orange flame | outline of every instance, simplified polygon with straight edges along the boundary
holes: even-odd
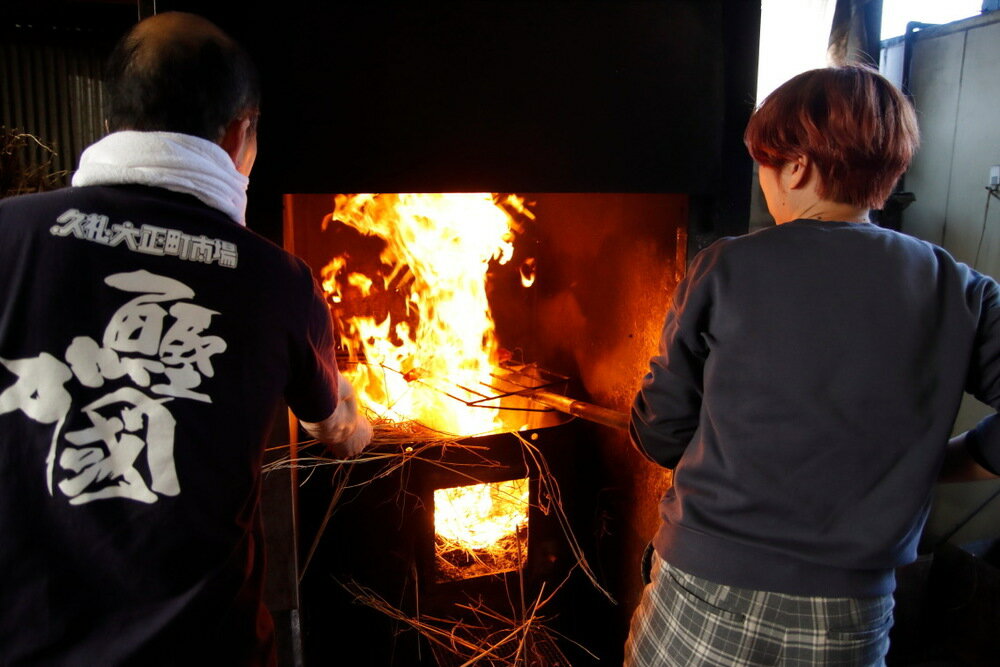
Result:
[[[336,195],[332,219],[385,242],[378,276],[347,271],[349,257],[334,257],[322,271],[323,286],[334,303],[341,303],[348,291],[362,298],[375,294],[398,305],[395,309],[384,307],[373,313],[345,314],[339,321],[341,338],[353,360],[362,362],[344,369],[364,404],[380,416],[395,421],[416,420],[431,428],[466,437],[503,429],[498,410],[467,406],[465,402],[480,398],[476,393],[489,380],[498,360],[498,347],[484,283],[490,262],[507,263],[513,254],[513,236],[520,228],[507,209],[529,218],[533,217],[518,197],[511,196],[498,203],[490,193],[450,193],[446,194],[374,194]]]
[[[527,258],[522,264],[520,268],[521,282],[524,287],[530,287],[534,284],[536,276],[537,264],[536,260],[533,258]]]

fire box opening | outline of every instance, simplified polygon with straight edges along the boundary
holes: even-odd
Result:
[[[529,479],[523,478],[496,482],[438,489],[434,490],[434,520],[436,577],[439,582],[453,581],[520,570],[526,560],[529,501]]]

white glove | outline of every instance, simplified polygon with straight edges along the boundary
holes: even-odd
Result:
[[[361,453],[366,446],[371,442],[373,435],[373,429],[369,421],[363,414],[357,413],[355,416],[354,428],[350,436],[340,443],[327,443],[328,447],[337,458],[345,458],[352,457]]]
[[[352,386],[342,374],[338,374],[338,384],[339,402],[333,413],[321,422],[313,423],[299,420],[305,431],[328,446],[331,452],[338,458],[347,458],[358,454],[372,441],[373,429],[367,418],[358,409],[357,398]]]

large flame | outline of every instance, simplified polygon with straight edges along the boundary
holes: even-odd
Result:
[[[379,416],[396,421],[415,420],[431,428],[466,436],[498,431],[503,427],[498,410],[465,405],[479,398],[475,392],[488,382],[498,362],[498,346],[486,292],[486,273],[491,262],[507,263],[513,252],[513,238],[517,225],[509,210],[530,216],[519,199],[511,196],[499,203],[490,193],[452,193],[444,194],[374,194],[336,195],[334,212],[323,225],[335,220],[384,242],[377,269],[367,265],[367,274],[352,269],[352,257],[335,256],[322,271],[323,286],[336,304],[349,293],[353,299],[380,298],[382,305],[367,312],[342,313],[338,321],[341,339],[355,363],[344,369],[364,404]]]

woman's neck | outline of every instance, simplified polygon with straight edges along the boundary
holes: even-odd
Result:
[[[802,219],[826,221],[836,221],[856,223],[869,223],[869,209],[821,199],[802,206],[791,219]]]

